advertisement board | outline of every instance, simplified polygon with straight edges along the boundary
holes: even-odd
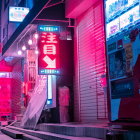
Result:
[[[33,129],[35,128],[38,121],[40,117],[42,111],[46,102],[47,98],[47,76],[45,75],[38,75],[36,81],[37,81],[33,92],[31,98],[29,102],[26,110],[23,116],[21,123],[20,122],[21,127],[26,128]]]
[[[120,16],[120,28],[123,28],[127,26],[132,23],[133,23],[139,19],[140,19],[139,5],[133,8],[127,12]]]
[[[107,38],[108,38],[114,35],[118,32],[120,32],[126,28],[128,28],[128,27],[133,25],[140,20],[140,8],[138,4],[137,6],[136,6],[133,8],[129,10],[115,19],[108,23],[106,25]]]
[[[29,8],[23,7],[9,7],[9,21],[14,22],[22,22],[26,16],[29,12]]]
[[[138,0],[106,0],[105,4],[106,8],[106,15],[107,21],[111,20],[111,19],[115,17],[113,16],[117,16],[121,14],[125,11],[126,11],[130,8],[134,6],[140,1]]]
[[[107,29],[107,38],[108,38],[116,33],[120,30],[120,27],[119,23],[120,21],[118,17],[117,19],[116,19],[112,21],[106,25]]]
[[[39,49],[38,64],[38,71],[39,75],[50,74],[59,74],[59,69],[58,71],[59,67],[59,37],[57,33],[51,32],[41,32],[39,36],[38,49]]]

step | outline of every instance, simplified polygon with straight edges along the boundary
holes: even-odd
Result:
[[[15,130],[7,128],[2,128],[1,131],[5,134],[15,139],[29,140],[44,140],[37,137],[25,134],[25,133]]]
[[[30,135],[24,134],[22,140],[43,140],[43,139]]]
[[[96,126],[86,125],[79,125],[75,124],[77,125],[61,124],[49,124],[43,123],[45,124],[39,124],[37,127],[37,129],[41,131],[54,133],[59,134],[71,136],[82,137],[90,137],[102,139],[105,139],[108,127],[105,127],[97,125],[98,126],[94,125]]]
[[[27,134],[30,135],[40,138],[44,140],[101,140],[96,138],[82,137],[76,137],[63,135],[59,134],[55,134],[50,132],[37,131],[24,129],[11,126],[8,126],[8,128],[14,130],[22,132]]]
[[[22,139],[23,135],[24,134],[18,131],[7,128],[3,128],[5,127],[1,128],[1,132],[2,132],[7,135],[15,139]]]

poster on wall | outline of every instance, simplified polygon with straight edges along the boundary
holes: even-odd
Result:
[[[124,76],[125,76],[126,70],[126,64],[125,55],[125,51],[123,50],[119,50],[121,51],[118,51],[109,55],[109,65],[110,77],[111,79],[118,78]]]
[[[129,60],[133,58],[132,45],[132,43],[129,43],[124,45],[126,56],[126,60]]]
[[[132,72],[132,64],[133,54],[132,47],[132,43],[127,43],[129,44],[125,44],[124,46],[126,57],[126,73],[129,74]]]
[[[33,129],[35,128],[38,121],[40,117],[42,111],[46,102],[47,98],[47,76],[38,75],[37,80],[33,93],[29,102],[26,110],[23,117],[20,125],[22,126],[20,127],[26,128]]]

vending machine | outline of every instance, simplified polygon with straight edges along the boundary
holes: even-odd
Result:
[[[111,121],[121,121],[125,122],[125,121],[129,122],[140,121],[140,1],[138,0],[107,0],[103,3],[105,3],[105,15],[106,37],[106,41],[107,59],[109,88],[110,108],[111,117],[110,118]]]

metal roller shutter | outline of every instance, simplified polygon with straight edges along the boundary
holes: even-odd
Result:
[[[100,118],[107,118],[107,114],[106,99],[103,89],[101,85],[101,77],[105,72],[105,50],[104,29],[103,8],[103,3],[99,2],[93,7],[92,7],[82,15],[81,16],[77,18],[76,22],[77,42],[77,63],[76,67],[77,66],[75,70],[77,70],[75,77],[75,85],[76,83],[75,90],[76,88],[75,99],[76,103],[77,103],[74,110],[79,111],[80,119],[82,122],[91,122]],[[77,98],[79,98],[79,102],[78,103]],[[79,88],[79,92],[78,92],[77,88]]]

